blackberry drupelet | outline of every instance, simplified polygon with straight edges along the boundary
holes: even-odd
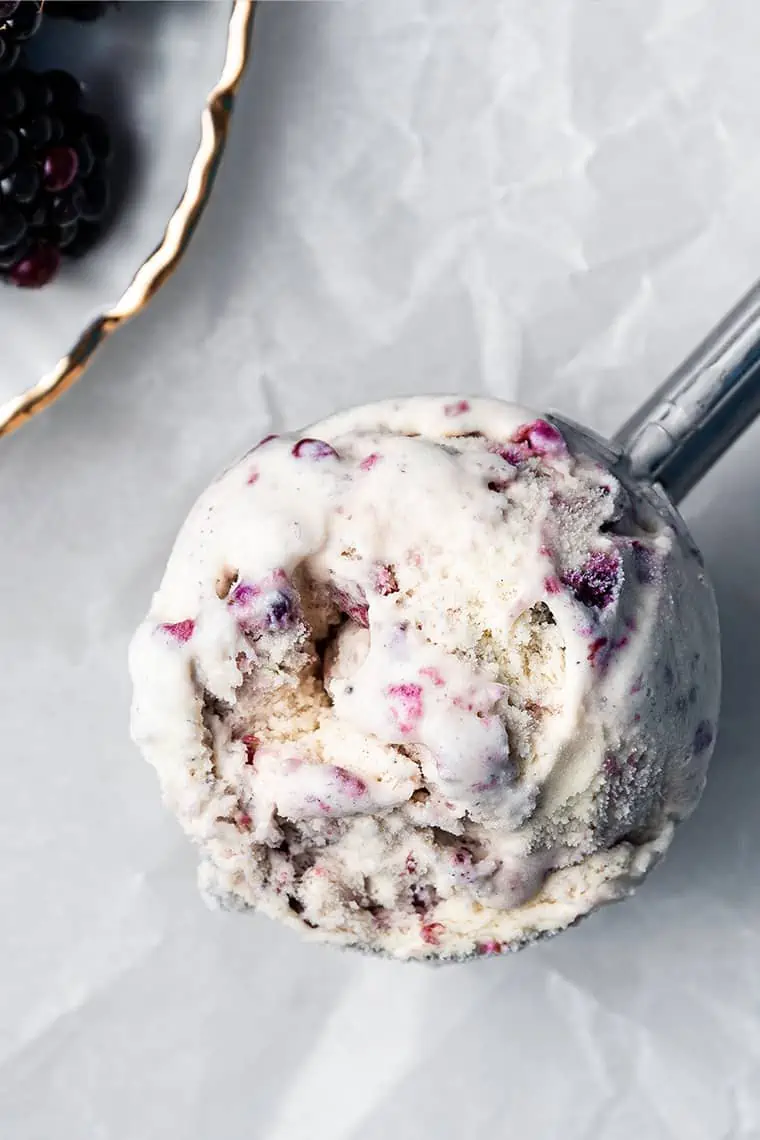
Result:
[[[81,108],[81,86],[69,73],[58,70],[36,73],[21,67],[0,76],[0,276],[20,286],[38,287],[47,283],[58,269],[62,255],[75,258],[86,253],[99,238],[109,201],[108,162],[111,153],[108,128],[101,118]]]
[[[42,0],[0,0],[0,74],[9,71],[18,63],[21,50],[21,44],[35,34],[39,27],[42,19]]]

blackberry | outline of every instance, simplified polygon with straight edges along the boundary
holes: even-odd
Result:
[[[0,276],[20,286],[38,287],[47,283],[58,269],[62,255],[75,258],[87,252],[98,239],[109,204],[108,161],[111,153],[108,127],[100,117],[86,112],[81,105],[82,87],[71,74],[58,70],[36,73],[20,67],[8,74],[0,74]]]
[[[105,14],[114,0],[46,0],[44,8],[44,15],[56,18],[70,19],[80,22],[93,22]]]
[[[16,66],[21,52],[21,44],[35,34],[39,27],[42,19],[42,0],[0,0],[0,73],[7,72]]]

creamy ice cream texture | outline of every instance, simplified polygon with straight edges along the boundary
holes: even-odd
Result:
[[[165,800],[201,850],[200,885],[208,898],[227,906],[256,908],[316,938],[408,958],[457,958],[505,951],[568,926],[599,905],[627,894],[669,845],[675,823],[690,813],[701,792],[714,737],[719,695],[718,631],[714,599],[696,553],[679,528],[642,496],[634,499],[604,465],[570,450],[558,427],[519,407],[482,399],[416,398],[356,408],[297,434],[267,437],[203,493],[180,532],[160,587],[131,647],[134,738],[158,773]]]

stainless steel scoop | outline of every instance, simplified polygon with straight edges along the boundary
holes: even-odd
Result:
[[[677,517],[671,505],[678,504],[760,413],[760,283],[753,287],[638,411],[623,425],[610,442],[560,415],[550,417],[577,445],[611,467],[618,479],[637,493],[658,501],[660,510]]]

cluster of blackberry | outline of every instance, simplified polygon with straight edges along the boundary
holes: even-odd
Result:
[[[69,73],[61,70],[33,71],[25,60],[25,45],[49,16],[91,20],[102,14],[109,5],[98,0],[0,0],[0,277],[21,287],[40,287],[53,279],[63,257],[80,257],[94,245],[101,233],[109,202],[108,164],[111,151],[110,131],[102,118],[82,107],[82,85]]]

